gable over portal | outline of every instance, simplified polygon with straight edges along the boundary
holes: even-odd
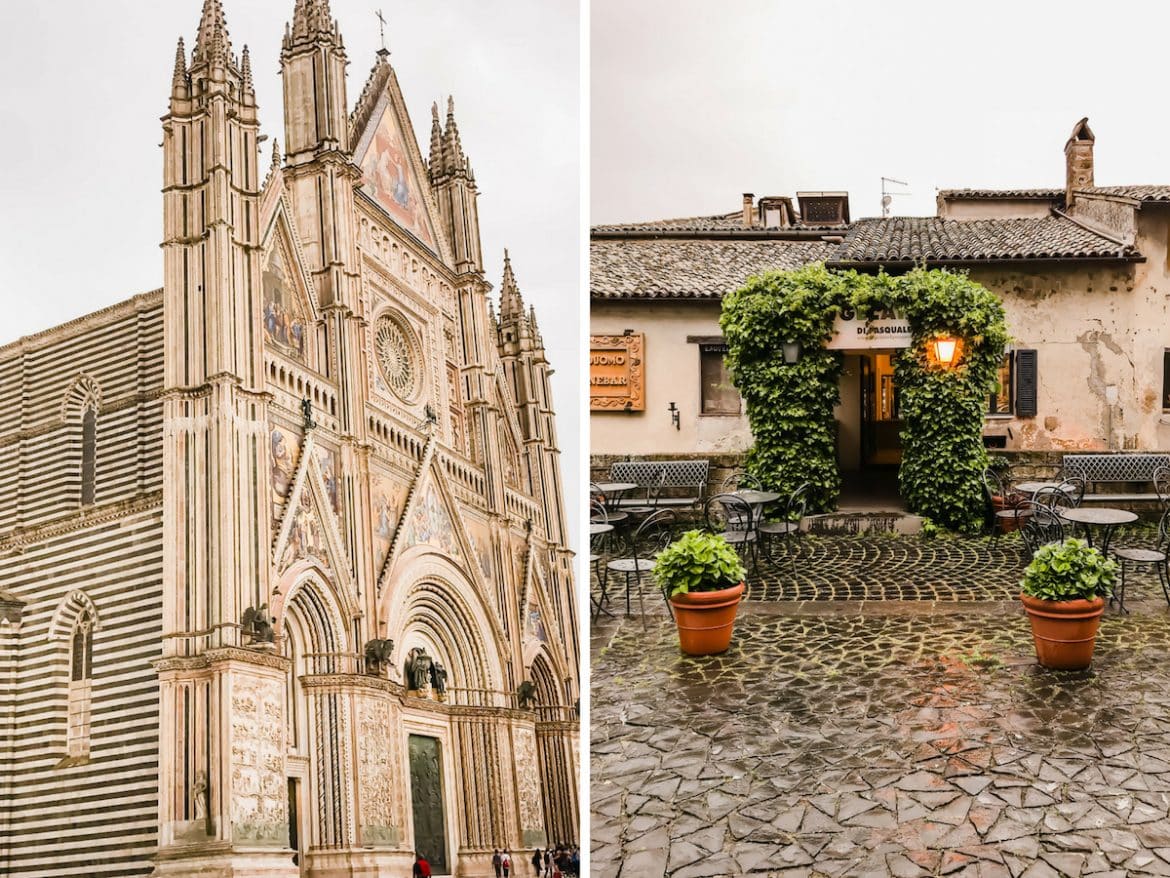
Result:
[[[363,171],[363,190],[399,224],[434,251],[438,252],[437,235],[427,204],[428,192],[421,173],[421,159],[417,147],[406,134],[390,92],[387,88],[382,94],[371,117],[373,121],[365,130],[355,152],[355,161]]]

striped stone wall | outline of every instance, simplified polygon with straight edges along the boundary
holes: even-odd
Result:
[[[161,656],[162,557],[162,407],[162,298],[149,294],[0,349],[0,590],[24,603],[18,625],[0,626],[0,875],[15,877],[147,875],[156,844],[158,812],[158,681],[151,663]],[[88,758],[66,760],[71,612],[83,599],[90,601],[98,619],[94,630],[90,748]],[[97,398],[95,503],[81,505],[81,403]]]

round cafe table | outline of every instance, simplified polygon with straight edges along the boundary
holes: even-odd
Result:
[[[739,497],[751,506],[754,522],[758,523],[761,517],[763,506],[780,499],[781,495],[777,492],[763,491],[751,489],[744,489],[733,492],[733,496]]]
[[[614,531],[614,525],[606,523],[591,523],[589,527],[589,533],[590,537],[596,536]]]
[[[625,494],[639,487],[637,483],[617,482],[604,482],[600,483],[596,483],[596,487],[605,495],[605,504],[608,509],[617,509],[618,505]]]
[[[1046,481],[1023,481],[1011,487],[1016,492],[1033,496],[1039,491],[1048,488],[1057,489],[1064,483],[1062,482]]]
[[[1056,512],[1064,520],[1085,526],[1088,544],[1093,546],[1092,528],[1102,529],[1101,552],[1107,554],[1111,537],[1116,527],[1136,521],[1139,517],[1134,513],[1122,509],[1107,507],[1091,507],[1061,508],[1057,507]]]

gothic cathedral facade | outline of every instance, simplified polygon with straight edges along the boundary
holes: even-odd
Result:
[[[0,348],[0,623],[0,873],[12,876],[406,876],[419,850],[437,874],[490,875],[493,848],[528,849],[577,840],[579,643],[549,372],[535,315],[525,304],[505,254],[498,315],[491,304],[480,243],[476,183],[451,107],[433,113],[428,161],[423,159],[387,52],[381,51],[352,113],[348,111],[345,44],[326,0],[297,0],[283,41],[284,137],[265,162],[248,52],[233,53],[220,0],[205,0],[192,53],[180,42],[163,130],[164,288]]]

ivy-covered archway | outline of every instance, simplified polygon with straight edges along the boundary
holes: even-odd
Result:
[[[842,354],[824,348],[832,334],[834,321],[844,308],[866,318],[880,311],[894,311],[909,321],[913,343],[895,356],[895,374],[904,424],[900,490],[909,510],[953,529],[972,533],[982,526],[984,505],[981,475],[989,460],[982,439],[986,397],[996,387],[998,369],[1008,340],[1003,307],[997,297],[962,273],[920,267],[900,276],[829,270],[821,263],[790,271],[771,271],[754,277],[724,299],[721,324],[729,349],[727,365],[743,398],[755,441],[747,467],[771,489],[787,493],[806,482],[811,484],[810,510],[834,510],[840,491],[834,411],[839,395]],[[952,365],[939,364],[931,350],[931,342],[944,335],[960,340]],[[802,353],[796,363],[784,363],[783,344],[800,343]]]

